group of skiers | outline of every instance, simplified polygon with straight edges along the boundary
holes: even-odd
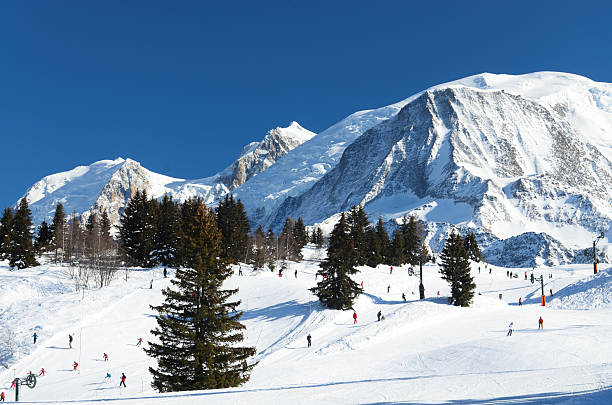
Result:
[[[508,336],[512,336],[512,334],[514,330],[514,323],[512,322],[510,322],[508,329],[507,337]],[[543,319],[540,315],[538,322],[538,329],[543,329]]]

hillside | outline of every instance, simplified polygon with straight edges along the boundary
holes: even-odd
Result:
[[[65,268],[46,266],[14,272],[0,265],[0,322],[5,330],[15,330],[20,351],[17,359],[2,354],[4,371],[0,371],[0,388],[12,399],[13,392],[8,390],[14,371],[21,376],[44,367],[48,371],[34,390],[22,389],[22,400],[28,402],[51,401],[55,403],[126,400],[131,404],[173,403],[320,403],[324,404],[375,403],[479,403],[604,403],[612,400],[612,347],[606,343],[612,335],[612,306],[587,311],[556,308],[555,301],[565,296],[564,287],[590,278],[591,269],[587,265],[537,269],[535,274],[545,273],[546,291],[553,289],[555,295],[550,306],[539,306],[539,287],[522,278],[508,279],[506,270],[523,275],[524,270],[492,267],[492,273],[472,267],[479,294],[472,308],[457,308],[446,305],[447,285],[440,279],[435,265],[426,265],[423,276],[428,300],[416,300],[418,278],[407,274],[406,268],[395,268],[392,275],[386,265],[375,269],[363,267],[354,279],[364,282],[365,292],[357,301],[358,324],[353,324],[350,311],[324,310],[306,289],[314,285],[314,275],[321,252],[307,247],[304,263],[291,263],[285,278],[266,271],[253,271],[244,267],[245,276],[232,276],[227,285],[239,287],[248,344],[256,346],[258,363],[249,382],[238,388],[200,392],[157,394],[150,389],[147,368],[152,362],[135,344],[140,336],[147,342],[154,319],[148,305],[160,302],[160,290],[169,285],[158,270],[131,270],[127,282],[122,271],[110,287],[77,293]],[[127,389],[119,390],[117,377],[124,371],[128,377]],[[506,336],[508,322],[513,321],[516,329],[512,337]],[[75,334],[73,349],[67,349],[67,333]],[[114,376],[111,384],[102,382],[107,370]],[[40,341],[33,347],[30,336],[37,330]],[[544,317],[544,331],[536,329],[539,316]],[[311,333],[314,347],[307,348],[305,336]],[[386,320],[376,323],[376,314],[381,309]],[[70,371],[74,360],[80,363],[80,372]],[[103,351],[111,356],[108,364],[101,360]],[[522,307],[516,305],[519,296],[525,301]],[[149,279],[154,279],[153,290],[148,289]],[[401,293],[407,294],[408,302],[402,302]]]

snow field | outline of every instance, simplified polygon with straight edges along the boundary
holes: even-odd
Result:
[[[587,400],[603,403],[612,400],[612,345],[607,344],[612,334],[612,307],[603,302],[593,310],[567,309],[557,303],[584,290],[581,279],[601,281],[599,288],[612,292],[607,271],[592,278],[590,266],[569,266],[543,269],[546,295],[552,287],[555,296],[547,307],[539,306],[540,286],[524,279],[525,269],[493,268],[492,273],[473,267],[478,293],[471,308],[456,308],[445,304],[449,289],[433,264],[423,268],[427,300],[418,300],[418,277],[408,275],[407,267],[395,267],[391,275],[388,266],[362,267],[354,280],[364,283],[364,292],[355,304],[359,322],[354,325],[351,311],[325,310],[307,289],[314,286],[320,252],[307,247],[303,263],[291,263],[282,278],[268,271],[253,271],[243,265],[244,276],[235,276],[227,281],[228,287],[239,287],[247,345],[257,346],[256,365],[250,381],[242,387],[222,390],[161,394],[152,391],[147,367],[154,364],[136,344],[138,338],[150,339],[149,331],[155,326],[154,312],[148,307],[162,301],[161,289],[169,285],[169,279],[164,280],[160,269],[131,272],[127,283],[122,272],[110,287],[77,294],[63,268],[48,265],[13,273],[0,265],[0,327],[15,329],[20,338],[21,353],[17,362],[0,374],[0,387],[12,400],[14,393],[8,390],[14,369],[19,377],[44,366],[48,373],[33,391],[24,387],[21,392],[23,401],[51,401],[55,403],[127,400],[132,404],[237,403],[395,403],[400,402],[437,403],[558,403]],[[120,372],[127,373],[127,389],[118,389]],[[74,349],[67,349],[67,334],[75,332]],[[37,329],[40,341],[33,348],[30,335]],[[512,320],[516,329],[512,337],[506,337],[507,327]],[[111,384],[102,382],[108,369],[113,376]],[[506,277],[507,269],[520,274],[519,279]],[[375,314],[381,310],[387,319],[377,323]],[[72,372],[72,361],[79,361],[80,372]],[[306,348],[306,335],[312,334],[312,348]],[[544,318],[544,330],[537,329],[537,318]],[[107,364],[102,359],[103,351],[111,357]],[[405,292],[408,302],[402,302],[401,293]],[[153,290],[147,287],[153,277]],[[516,304],[521,296],[525,305]]]

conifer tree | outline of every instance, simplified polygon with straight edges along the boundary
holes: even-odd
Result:
[[[113,240],[111,234],[111,224],[110,219],[107,212],[104,210],[100,222],[100,226],[101,250],[107,250],[112,248]]]
[[[171,196],[165,195],[159,205],[156,228],[154,234],[154,244],[151,256],[153,263],[160,264],[165,267],[177,267],[181,261],[179,256],[181,249],[180,245],[182,232],[181,216],[178,204],[172,200]]]
[[[312,242],[318,249],[322,248],[324,244],[324,240],[323,235],[321,228],[317,226],[313,229]]]
[[[404,237],[404,247],[405,251],[404,256],[404,260],[411,265],[419,265],[420,249],[423,238],[423,226],[421,221],[417,221],[413,215],[407,220],[405,216],[401,227],[401,231]]]
[[[250,230],[250,223],[243,204],[241,200],[235,201],[232,195],[226,195],[224,200],[220,202],[215,210],[217,223],[222,235],[222,257],[227,258],[232,263],[237,263],[240,261],[244,261],[248,253],[248,245],[247,241]]]
[[[391,252],[391,245],[388,234],[385,228],[381,217],[379,217],[376,227],[376,233],[378,241],[381,250],[380,253],[382,257],[382,263],[389,264],[390,260]]]
[[[367,235],[371,227],[366,214],[362,206],[353,206],[349,212],[348,219],[350,226],[351,237],[353,238],[355,248],[358,254],[358,264],[363,265],[367,263],[368,259],[371,255],[370,248]]]
[[[0,260],[5,260],[10,257],[11,247],[11,237],[13,218],[13,213],[12,208],[8,207],[4,209],[2,217],[0,219]]]
[[[248,380],[254,364],[247,365],[245,361],[256,353],[254,348],[237,346],[243,339],[243,325],[238,321],[243,313],[236,310],[240,302],[229,300],[238,290],[223,290],[222,285],[232,272],[225,260],[220,258],[222,236],[216,224],[215,213],[207,208],[201,199],[185,201],[188,208],[182,211],[194,214],[187,218],[183,216],[183,267],[177,270],[176,279],[171,280],[173,287],[162,291],[166,302],[154,308],[160,315],[157,319],[158,327],[151,332],[159,341],[149,343],[147,354],[157,359],[157,367],[150,368],[153,378],[152,386],[161,392],[226,388],[240,385]]]
[[[392,242],[392,253],[393,251],[392,257],[391,264],[396,265],[401,265],[407,262],[406,258],[406,254],[404,244],[404,238],[402,234],[401,230],[397,230],[394,234]]]
[[[273,272],[276,268],[276,264],[278,256],[277,249],[277,239],[274,233],[271,228],[270,228],[266,234],[266,263],[269,269]]]
[[[59,258],[60,262],[64,254],[65,246],[66,222],[64,209],[62,203],[57,203],[56,210],[51,224],[51,228],[53,233],[53,247],[55,251],[55,263],[57,263]],[[61,248],[62,252],[62,256],[58,257],[58,253]]]
[[[266,236],[261,225],[254,231],[253,237],[254,251],[255,249],[253,264],[256,269],[263,268],[266,262]]]
[[[295,223],[293,229],[293,237],[295,241],[296,245],[296,253],[301,257],[301,249],[307,244],[308,240],[308,236],[306,228],[303,221],[301,217],[298,217],[298,219]]]
[[[9,259],[10,268],[14,267],[21,269],[38,265],[35,257],[32,239],[32,222],[31,213],[26,198],[22,198],[13,220],[11,235],[11,247]]]
[[[342,213],[340,220],[335,226],[329,238],[329,246],[327,252],[327,257],[322,264],[317,274],[322,276],[322,280],[318,282],[317,286],[310,290],[317,295],[319,299],[323,304],[332,309],[343,310],[352,308],[353,303],[356,298],[362,291],[358,284],[350,278],[350,275],[357,273],[357,256],[350,233],[350,229],[347,223],[346,218],[344,213]]]
[[[151,258],[151,253],[153,249],[153,238],[155,230],[156,220],[155,212],[156,206],[155,200],[148,201],[146,191],[137,191],[126,206],[120,220],[120,237],[122,249],[133,264],[143,267],[148,267],[153,265]]]
[[[474,291],[476,286],[471,275],[468,254],[464,248],[461,237],[453,232],[446,240],[441,256],[442,263],[440,271],[443,279],[447,280],[451,288],[451,295],[450,302],[456,306],[469,306],[474,296]]]
[[[52,230],[45,220],[39,225],[35,242],[35,249],[39,256],[46,252],[52,245],[53,234]]]
[[[474,233],[470,232],[464,240],[464,247],[468,253],[469,259],[479,263],[482,259],[482,255],[476,239]]]

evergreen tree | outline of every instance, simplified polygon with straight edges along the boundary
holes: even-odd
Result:
[[[404,254],[403,260],[412,265],[418,265],[421,251],[421,247],[424,232],[422,222],[417,220],[413,215],[407,220],[405,216],[404,216],[402,225],[400,229],[404,237]]]
[[[183,262],[185,267],[177,270],[176,279],[170,280],[174,287],[162,291],[166,301],[161,305],[152,308],[159,312],[158,327],[151,332],[160,342],[149,342],[148,355],[157,359],[157,368],[149,368],[153,378],[152,386],[160,392],[225,388],[237,386],[248,381],[253,365],[246,365],[246,360],[255,354],[255,348],[237,346],[243,339],[243,325],[238,321],[243,313],[236,310],[241,301],[228,301],[238,290],[224,290],[221,285],[232,273],[231,269],[220,256],[222,235],[216,224],[215,213],[204,205],[201,199],[185,202],[193,216],[183,219]]]
[[[43,253],[49,250],[50,247],[52,246],[53,232],[51,228],[44,219],[43,222],[39,225],[36,238],[35,245],[35,249],[37,253],[38,251],[39,257]]]
[[[180,260],[179,254],[181,250],[180,246],[182,231],[181,216],[178,204],[172,200],[170,196],[164,195],[160,204],[154,236],[154,246],[151,259],[153,263],[160,264],[165,267],[178,267]]]
[[[9,259],[10,268],[15,267],[21,269],[38,265],[35,257],[32,239],[32,222],[31,213],[26,198],[22,198],[13,220],[11,236],[11,249]]]
[[[482,258],[481,252],[473,232],[470,232],[464,240],[464,247],[467,252],[470,259],[476,262],[481,262]]]
[[[368,243],[368,238],[367,236],[371,227],[366,214],[362,206],[353,206],[349,212],[348,217],[348,221],[350,225],[350,232],[354,242],[354,245],[358,255],[358,264],[363,265],[367,263],[369,258],[371,255],[370,247]]]
[[[295,241],[296,245],[297,255],[301,256],[301,250],[308,242],[308,236],[306,228],[303,221],[301,217],[298,217],[298,219],[295,223],[293,229],[293,237]]]
[[[266,235],[266,263],[269,269],[273,272],[276,267],[276,263],[278,256],[277,249],[277,245],[278,241],[274,233],[270,227]]]
[[[376,233],[378,241],[380,245],[380,253],[382,257],[382,263],[389,264],[391,255],[392,255],[391,250],[391,245],[388,234],[385,228],[381,217],[379,217],[376,227]]]
[[[392,244],[392,257],[391,264],[396,265],[401,265],[407,262],[406,258],[404,242],[404,238],[400,229],[395,232],[393,237]]]
[[[324,240],[322,231],[318,226],[313,229],[312,241],[313,245],[314,243],[318,249],[322,248],[324,244]]]
[[[104,211],[101,218],[100,223],[100,232],[101,246],[101,250],[107,250],[112,248],[113,243],[113,239],[111,235],[111,224],[110,219],[107,212]]]
[[[266,263],[266,236],[261,225],[260,224],[253,234],[253,238],[254,250],[255,250],[253,264],[256,269],[263,268]]]
[[[278,255],[281,260],[286,260],[299,261],[302,259],[301,248],[296,240],[294,231],[296,224],[290,217],[287,217],[278,240]]]
[[[51,224],[51,228],[53,233],[53,247],[55,251],[55,263],[57,263],[59,258],[60,262],[64,254],[65,246],[66,222],[63,206],[61,203],[57,203],[56,210]],[[61,248],[61,256],[57,255]]]
[[[237,263],[240,261],[244,261],[248,253],[248,235],[250,231],[250,223],[243,204],[241,200],[235,201],[232,195],[226,195],[224,200],[220,202],[215,210],[217,223],[222,235],[222,257],[227,259],[232,263]]]
[[[5,260],[10,257],[11,247],[11,237],[13,218],[13,213],[12,208],[8,207],[4,209],[2,217],[0,219],[0,260]]]
[[[367,254],[366,258],[367,258],[366,264],[370,267],[375,267],[379,264],[383,263],[384,259],[383,254],[383,249],[375,229],[376,228],[370,227],[366,234],[366,240],[368,248]]]
[[[357,273],[357,256],[351,236],[349,227],[344,213],[342,213],[340,220],[335,226],[329,238],[329,245],[326,258],[317,274],[322,276],[322,280],[311,291],[318,296],[320,301],[329,308],[343,310],[352,308],[353,303],[356,298],[362,291],[358,284],[350,278],[350,275]]]
[[[146,191],[137,191],[127,204],[121,217],[119,230],[121,243],[121,246],[131,263],[143,267],[149,267],[153,265],[151,258],[151,253],[153,249],[153,238],[156,226],[156,218],[155,213],[156,205],[155,200],[149,201],[147,197]]]
[[[447,280],[451,288],[451,303],[457,306],[469,306],[474,295],[474,291],[476,287],[470,272],[470,264],[467,251],[464,249],[461,237],[453,232],[446,240],[441,256],[442,263],[440,271],[443,279]]]

